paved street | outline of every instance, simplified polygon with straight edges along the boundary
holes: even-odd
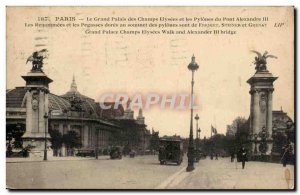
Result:
[[[289,187],[293,186],[294,166],[283,167],[279,164],[256,162],[250,162],[246,164],[246,169],[242,170],[240,163],[230,163],[228,158],[221,158],[218,160],[205,159],[195,164],[196,169],[188,174],[185,170],[187,163],[187,159],[184,159],[184,163],[180,166],[172,165],[160,165],[156,156],[141,156],[134,158],[125,157],[121,160],[110,160],[105,156],[97,160],[90,158],[50,158],[49,162],[44,162],[40,159],[30,162],[29,160],[18,162],[8,158],[7,163],[7,187],[14,188],[51,188],[58,189],[62,188],[67,189],[123,189],[125,188],[132,189],[227,189],[251,188],[280,189],[287,189],[287,183],[285,179],[286,169],[290,171],[291,178]]]

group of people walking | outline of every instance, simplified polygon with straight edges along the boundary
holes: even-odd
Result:
[[[245,167],[245,165],[248,160],[248,153],[247,149],[243,146],[242,146],[237,153],[233,151],[230,155],[231,155],[231,162],[235,162],[234,161],[236,157],[237,162],[242,162],[242,169],[246,168]],[[291,158],[293,155],[293,147],[291,143],[289,142],[287,142],[282,149],[283,153],[282,151],[280,162],[283,164],[283,167],[286,167],[287,163],[291,162],[292,161]]]
[[[215,155],[215,160],[218,160],[218,155],[219,157],[218,153],[214,154],[215,153],[211,153],[210,158],[212,161]]]

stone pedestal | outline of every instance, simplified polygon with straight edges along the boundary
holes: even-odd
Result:
[[[272,147],[273,140],[272,139],[272,94],[274,90],[273,83],[278,77],[274,77],[267,69],[262,71],[258,71],[247,81],[251,87],[250,92],[251,96],[250,117],[250,134],[258,136],[257,143],[257,147],[258,149],[262,139],[261,139],[260,135],[264,127],[267,132],[266,142],[268,146],[265,154],[270,156]],[[255,143],[254,138],[252,138],[252,153],[254,153]],[[265,152],[261,152],[259,149],[255,155],[260,155]]]
[[[46,112],[48,115],[48,102],[49,84],[53,81],[40,71],[32,71],[21,77],[26,81],[26,87],[27,91],[25,96],[26,110],[26,131],[23,136],[23,147],[30,146],[32,147],[31,151],[31,155],[38,155],[38,156],[42,155],[45,148],[45,138],[47,141],[47,146],[50,147],[50,136],[48,132],[48,118],[44,117]]]

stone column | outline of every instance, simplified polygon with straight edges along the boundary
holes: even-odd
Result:
[[[48,93],[49,91],[45,89],[44,94],[45,108],[44,106],[45,112],[49,114],[49,117],[51,117],[49,111],[49,100]]]
[[[270,137],[272,134],[272,95],[273,91],[271,88],[268,92],[268,101],[267,106],[268,104],[267,109],[267,132],[268,130]]]
[[[251,92],[251,105],[250,114],[251,118],[250,123],[250,133],[255,134],[259,134],[261,131],[263,126],[265,126],[267,132],[272,136],[272,100],[273,82],[279,77],[275,77],[267,70],[257,70],[255,74],[250,78],[249,78],[247,82],[251,87],[250,94]],[[272,145],[273,141],[271,136],[267,139],[268,145]],[[265,99],[263,103],[261,100],[261,91],[265,93],[264,97]],[[255,140],[251,138],[252,146],[255,146]],[[266,153],[269,155],[272,147],[268,146],[270,147]],[[257,147],[260,144],[258,143]]]
[[[253,106],[253,133],[258,133],[259,131],[259,116],[260,118],[259,113],[260,113],[259,106],[259,92],[256,88],[253,93],[254,93],[253,96],[253,103],[254,101]]]
[[[94,125],[93,128],[91,130],[91,145],[94,149],[96,143],[95,138],[96,134],[95,130],[96,132],[95,127]]]
[[[38,89],[39,97],[39,106],[38,110],[39,114],[38,119],[39,117],[38,122],[39,120],[38,127],[38,132],[40,133],[44,133],[45,131],[45,121],[44,117],[45,111],[45,92],[42,90]]]
[[[46,76],[43,72],[39,71],[32,71],[27,73],[27,75],[21,77],[26,81],[26,87],[28,90],[26,93],[26,133],[22,136],[23,140],[23,147],[26,147],[30,145],[35,147],[30,152],[32,155],[43,156],[44,147],[45,141],[45,135],[48,143],[49,134],[44,135],[46,130],[45,125],[46,125],[44,116],[48,109],[48,97],[47,93],[49,93],[48,86],[52,81],[51,79]],[[35,98],[35,104],[33,108],[32,102]]]
[[[254,99],[253,92],[250,90],[251,99],[250,104],[250,123],[249,126],[250,124],[249,128],[250,126],[249,130],[250,128],[250,133],[254,133],[253,128],[253,103]]]
[[[88,140],[89,136],[88,138],[89,134],[89,132],[88,134],[89,129],[87,125],[85,127],[84,125],[83,138],[83,147],[87,148],[89,146],[89,142]]]
[[[272,130],[273,132],[272,126],[273,128],[272,121],[273,117],[272,116],[272,97],[273,89],[269,89],[268,92],[267,114],[267,130],[269,134],[269,138],[268,136],[267,140],[272,140]],[[268,149],[267,154],[270,155],[272,151],[273,145],[273,141],[269,141],[268,144]]]
[[[88,147],[92,147],[91,136],[91,126],[88,126]]]
[[[67,124],[64,124],[63,126],[63,130],[62,135],[66,134],[68,130],[68,128]]]
[[[62,123],[59,123],[59,131],[63,136],[64,128]]]
[[[80,131],[79,129],[81,141],[81,144],[84,148],[84,137],[85,137],[84,133],[84,129],[85,125],[83,124],[80,125]]]
[[[27,89],[26,96],[26,133],[24,134],[31,134],[33,130],[32,127],[32,113],[33,115],[32,110],[32,96],[30,91],[28,90]]]

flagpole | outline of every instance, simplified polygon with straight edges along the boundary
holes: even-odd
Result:
[[[215,134],[217,134],[216,130],[217,130],[216,122],[216,118],[214,114],[214,116],[215,128],[214,126],[215,130]]]

